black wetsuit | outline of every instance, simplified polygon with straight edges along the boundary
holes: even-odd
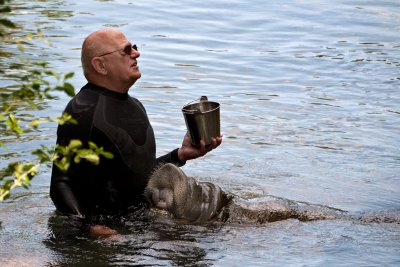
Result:
[[[71,139],[80,139],[84,145],[91,141],[115,155],[113,159],[100,158],[100,165],[95,165],[84,160],[77,164],[72,164],[66,173],[61,172],[54,164],[52,171],[50,195],[57,209],[62,212],[66,213],[82,215],[98,213],[113,213],[125,210],[129,207],[137,205],[144,200],[143,192],[151,172],[159,163],[168,162],[180,165],[185,164],[179,161],[176,149],[161,157],[156,159],[156,148],[153,130],[143,106],[138,100],[125,93],[117,93],[89,83],[83,87],[79,93],[70,101],[65,110],[69,114],[78,121],[77,125],[69,124],[59,125],[57,133],[57,144],[68,145]]]

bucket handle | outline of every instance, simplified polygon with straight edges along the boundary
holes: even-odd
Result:
[[[208,101],[208,97],[206,96],[201,96],[201,97],[190,102],[183,106],[185,107],[193,103],[197,102]],[[184,110],[186,112],[197,113],[202,112],[198,109],[191,110],[183,108],[182,110]]]

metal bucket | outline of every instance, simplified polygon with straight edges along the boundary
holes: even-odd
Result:
[[[207,96],[203,96],[198,100],[192,101],[183,107],[182,110],[186,125],[188,131],[193,145],[200,145],[200,140],[203,139],[207,145],[211,144],[211,138],[220,136],[220,104],[216,102],[208,101]]]

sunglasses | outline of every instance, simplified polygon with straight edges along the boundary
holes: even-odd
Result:
[[[113,51],[106,53],[103,54],[98,56],[99,57],[100,57],[110,54],[120,51],[124,52],[125,54],[130,55],[132,53],[132,49],[136,51],[138,51],[138,48],[136,44],[133,44],[133,46],[131,43],[127,44],[124,48]]]

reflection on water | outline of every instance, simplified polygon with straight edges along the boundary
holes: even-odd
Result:
[[[51,233],[43,241],[46,247],[54,252],[57,256],[53,263],[63,266],[117,266],[135,264],[152,266],[157,265],[176,265],[180,266],[195,265],[207,266],[211,263],[207,256],[208,246],[200,243],[199,236],[212,237],[218,230],[213,227],[180,224],[168,219],[156,221],[157,219],[141,213],[112,219],[104,217],[101,221],[119,231],[120,235],[103,238],[97,238],[82,231],[85,227],[83,223],[78,220],[65,220],[66,218],[55,214],[50,217],[48,226]]]
[[[143,75],[130,93],[143,101],[155,130],[159,156],[179,145],[186,129],[180,107],[204,94],[221,104],[221,124],[224,137],[223,146],[202,159],[190,162],[183,168],[186,173],[202,181],[211,181],[237,196],[257,201],[271,195],[303,202],[329,206],[360,215],[367,214],[383,220],[328,220],[305,222],[289,219],[259,226],[223,224],[201,225],[186,224],[167,218],[143,220],[128,218],[116,226],[121,232],[121,238],[115,240],[95,238],[73,228],[54,230],[54,207],[49,198],[49,169],[45,167],[33,183],[32,193],[17,191],[11,199],[0,205],[0,255],[6,266],[119,266],[123,265],[200,266],[280,266],[295,265],[324,266],[397,266],[399,261],[400,228],[396,221],[400,207],[400,151],[399,147],[400,117],[399,73],[400,63],[399,21],[400,7],[397,1],[261,1],[188,1],[170,2],[157,0],[145,1],[14,1],[12,18],[32,32],[39,26],[52,43],[51,47],[38,41],[27,45],[27,54],[31,60],[47,60],[60,72],[76,72],[73,83],[77,89],[85,83],[80,66],[80,49],[83,38],[91,31],[108,26],[119,27],[134,42],[138,44],[141,54],[138,62]],[[0,148],[1,164],[17,154],[17,159],[27,158],[30,150],[43,144],[54,145],[56,125],[48,125],[19,144],[2,132],[1,138],[8,140],[7,149]],[[13,89],[16,74],[8,67],[19,62],[19,50],[5,42],[0,45],[1,88]],[[32,112],[21,106],[21,114],[58,117],[68,99],[65,95],[56,94],[60,98],[46,103],[43,110]]]

